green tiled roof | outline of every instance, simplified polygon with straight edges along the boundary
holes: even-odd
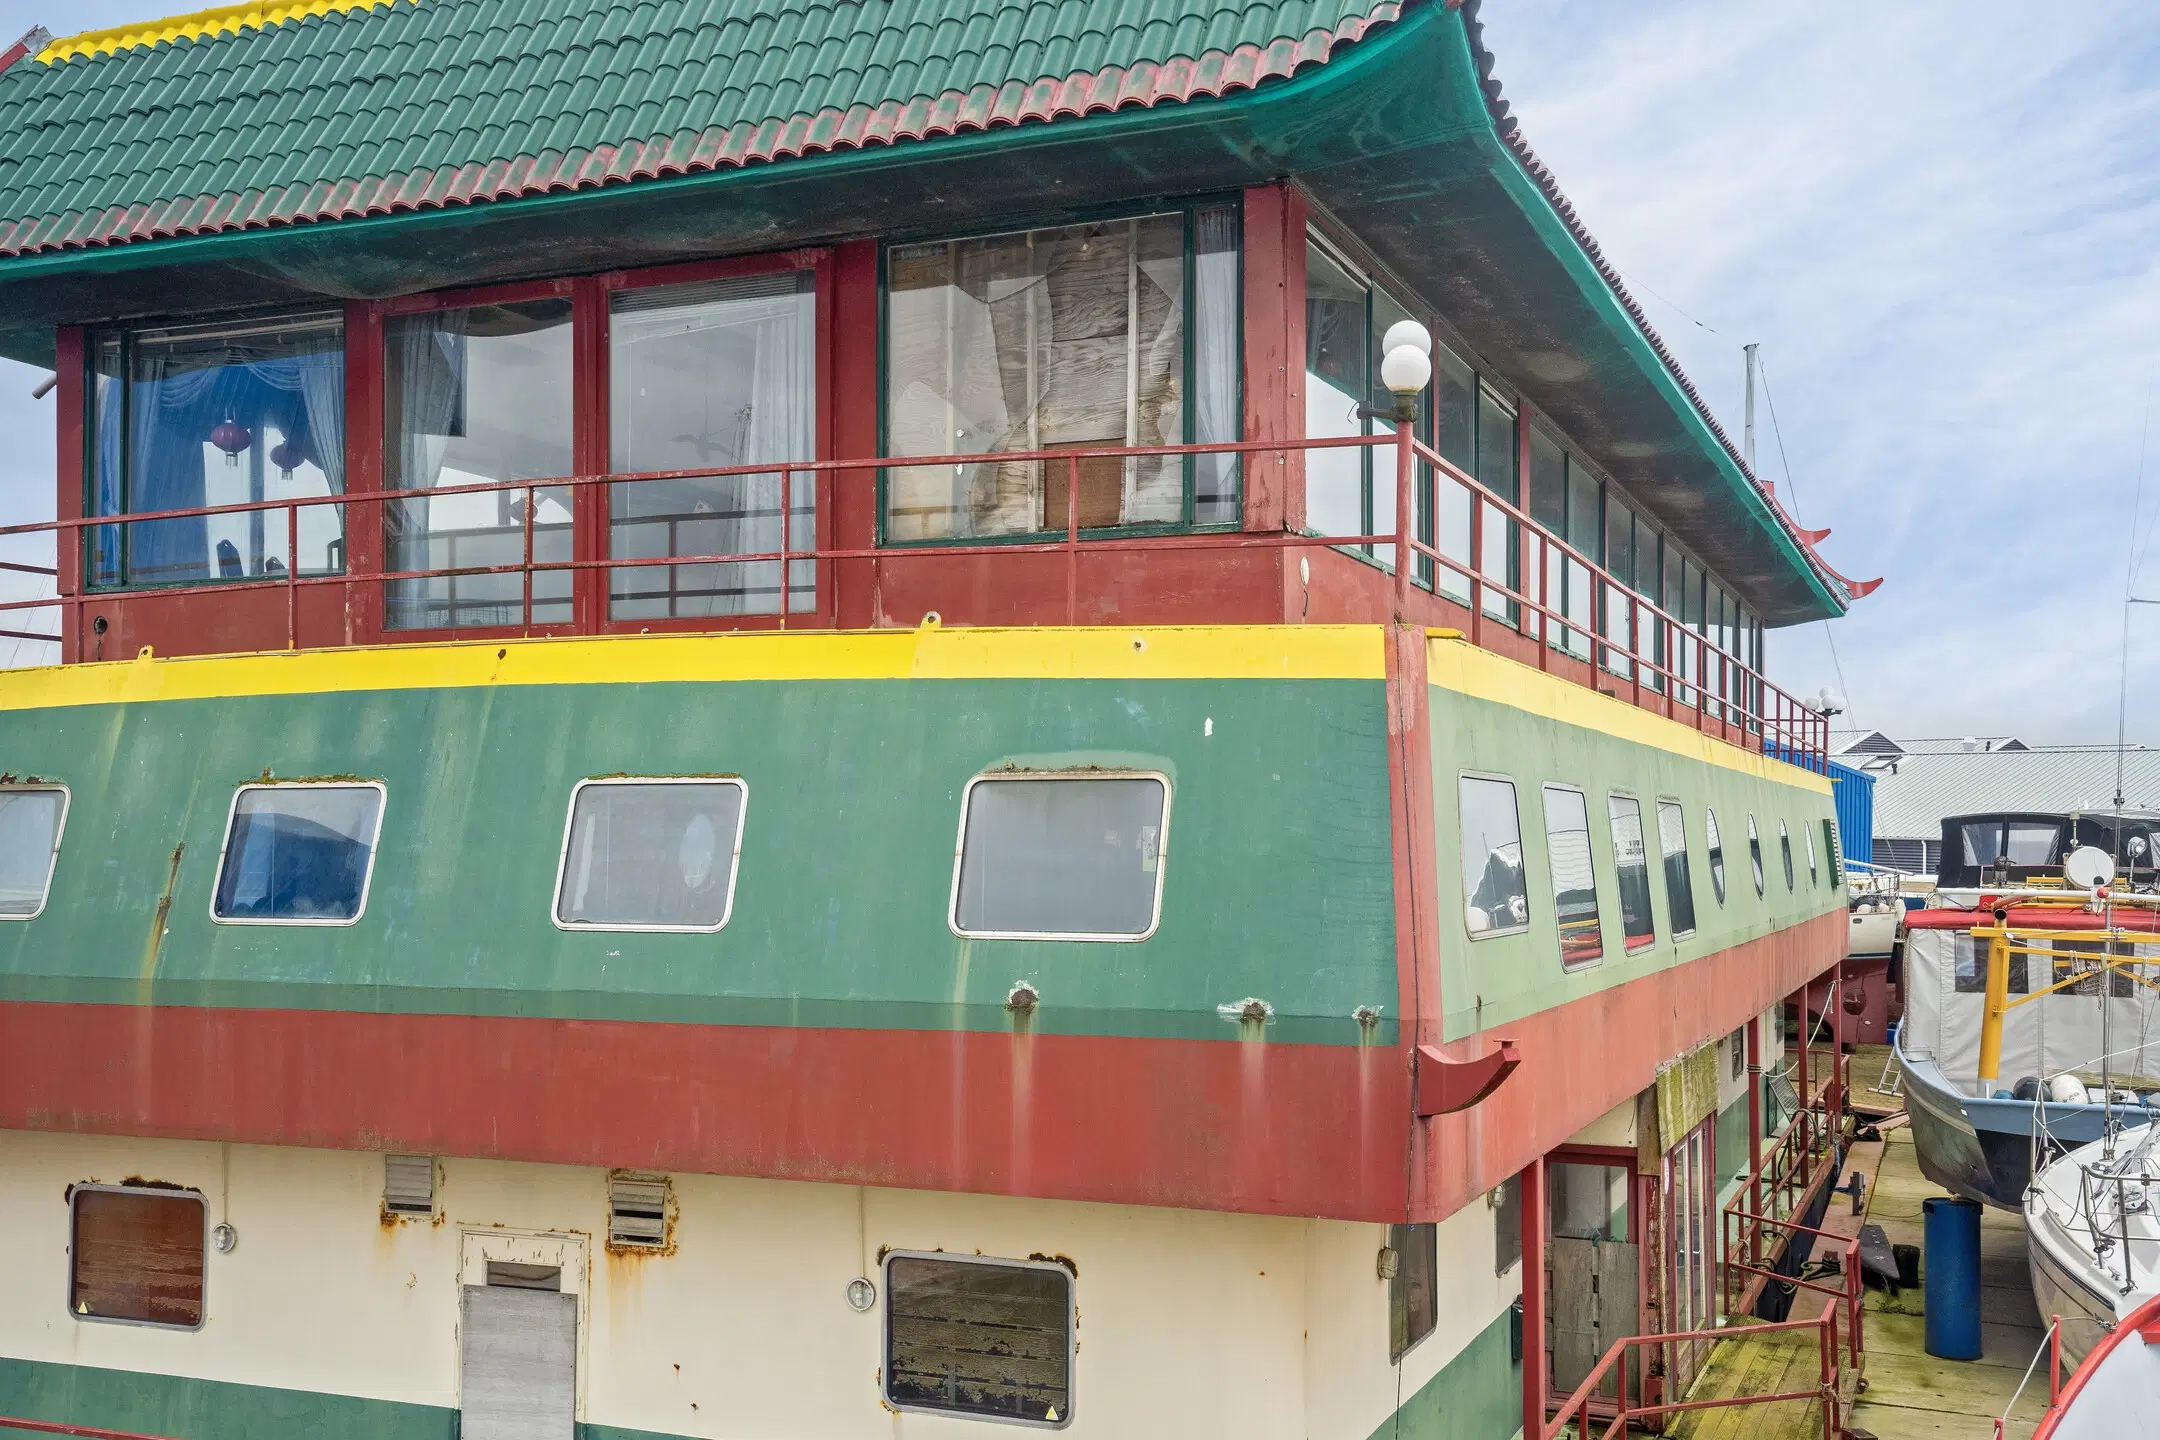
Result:
[[[1397,0],[611,0],[572,6],[564,0],[298,0],[278,7],[252,5],[57,42],[0,74],[0,256],[457,204],[657,177],[1223,94],[1326,61],[1332,49],[1397,16]]]

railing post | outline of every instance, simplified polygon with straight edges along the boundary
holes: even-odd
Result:
[[[1628,605],[1628,647],[1631,659],[1632,701],[1638,708],[1641,704],[1641,676],[1643,661],[1640,651],[1641,607],[1638,599],[1631,599]]]
[[[1077,623],[1078,492],[1080,481],[1080,462],[1078,454],[1068,456],[1068,493],[1066,539],[1066,624],[1071,627]]]
[[[780,516],[780,628],[786,628],[792,593],[790,548],[792,511],[791,504],[791,468],[784,466],[781,472]]]
[[[287,650],[297,649],[297,574],[299,561],[298,548],[298,506],[287,507],[288,549],[286,571],[287,625]]]
[[[536,490],[527,488],[522,518],[522,626],[528,633],[534,623],[533,608],[534,579],[533,574],[534,514],[536,507]],[[674,521],[669,521],[671,554],[677,547],[674,540]]]
[[[1414,477],[1413,421],[1399,420],[1396,427],[1397,474],[1395,568],[1394,578],[1398,615],[1405,607],[1413,559],[1411,544],[1413,531]]]
[[[1749,1151],[1748,1160],[1750,1216],[1759,1216],[1763,1213],[1761,1184],[1762,1150],[1761,1016],[1750,1017],[1746,1030],[1745,1053],[1748,1093]],[[1760,1267],[1760,1220],[1751,1220],[1748,1227],[1750,1265]]]

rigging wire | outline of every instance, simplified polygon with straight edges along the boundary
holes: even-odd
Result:
[[[1783,474],[1796,509],[1798,505],[1797,485],[1791,470],[1774,401],[1766,364],[1758,352],[1757,369],[1762,376],[1765,399]],[[1849,714],[1853,701],[1853,695],[1846,678],[1836,644],[1834,629],[1827,618],[1822,623],[1841,693],[1845,698]]]

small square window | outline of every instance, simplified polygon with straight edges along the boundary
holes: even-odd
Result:
[[[77,1318],[191,1329],[202,1325],[206,1246],[206,1208],[201,1194],[187,1191],[85,1184],[74,1187],[70,1195],[71,1215],[69,1309]]]
[[[354,923],[364,910],[385,796],[383,785],[297,782],[243,786],[236,793],[219,862],[218,882],[212,901],[212,919],[224,923],[344,925]]]
[[[57,860],[69,802],[69,792],[62,786],[0,787],[0,920],[25,920],[34,918],[44,909]]]
[[[1159,774],[1079,776],[976,776],[964,796],[950,923],[955,934],[972,938],[1128,941],[1147,938],[1159,923],[1167,843],[1168,780]]]
[[[886,1400],[896,1409],[929,1411],[1050,1426],[1066,1425],[1072,1417],[1073,1287],[1071,1272],[1057,1264],[991,1260],[965,1256],[893,1252],[885,1261],[886,1317],[883,1375]]]
[[[746,807],[747,785],[740,779],[642,779],[581,781],[573,792],[554,909],[555,923],[566,929],[714,932],[724,927],[730,917]]]

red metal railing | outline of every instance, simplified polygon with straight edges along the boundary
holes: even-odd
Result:
[[[1839,1053],[1823,1085],[1779,1131],[1763,1154],[1760,1166],[1721,1211],[1723,1307],[1728,1316],[1747,1312],[1770,1279],[1800,1284],[1763,1268],[1772,1247],[1766,1244],[1765,1228],[1786,1233],[1788,1246],[1798,1233],[1823,1234],[1786,1219],[1804,1206],[1838,1157],[1834,1142],[1841,1119],[1829,1111],[1833,1096],[1840,1102],[1849,1091],[1849,1058]],[[1857,1345],[1860,1328],[1856,1311],[1852,1334]],[[1848,1274],[1848,1278],[1857,1297],[1857,1274]],[[1856,1271],[1856,1260],[1848,1259],[1847,1271]]]
[[[17,1430],[76,1437],[84,1437],[88,1440],[172,1440],[172,1437],[94,1427],[61,1422],[44,1421],[11,1416],[0,1416],[0,1432]]]
[[[1399,610],[1414,588],[1466,606],[1470,641],[1483,646],[1494,625],[1533,640],[1540,669],[1581,641],[1589,652],[1586,683],[1692,723],[1708,734],[1738,729],[1744,743],[1820,771],[1827,755],[1828,722],[1712,639],[1618,578],[1401,428],[1396,434],[1280,442],[1090,448],[862,459],[528,479],[404,490],[292,497],[0,527],[0,537],[53,534],[56,545],[82,545],[85,532],[163,521],[284,512],[287,555],[284,575],[161,585],[153,593],[199,595],[283,587],[288,649],[298,645],[300,592],[307,587],[377,587],[465,576],[519,575],[521,624],[532,627],[535,574],[778,562],[780,601],[770,614],[783,626],[798,611],[790,582],[794,562],[866,561],[874,571],[953,557],[1063,556],[1066,624],[1082,622],[1077,571],[1084,552],[1389,548]],[[1078,512],[1083,461],[1235,453],[1249,466],[1260,457],[1359,447],[1396,454],[1396,527],[1393,533],[1349,535],[1241,531],[1112,536],[1083,535]],[[1066,466],[1064,533],[1035,539],[854,546],[792,543],[795,487],[808,483],[824,507],[842,483],[875,484],[882,471],[908,468],[1025,463]],[[778,549],[681,555],[540,560],[533,555],[535,495],[548,490],[601,494],[615,485],[779,476]],[[300,513],[317,506],[358,507],[370,517],[386,504],[501,493],[524,496],[518,563],[348,573],[301,573]],[[1420,472],[1429,479],[1436,520],[1442,486],[1460,486],[1470,502],[1466,555],[1451,555],[1416,534]],[[73,588],[57,597],[0,602],[0,612],[60,608],[65,632],[80,636],[84,609],[125,590]],[[1580,572],[1590,591],[1589,615],[1565,615],[1552,598],[1555,570]],[[1506,547],[1507,564],[1487,564],[1493,543]],[[2,568],[52,576],[46,567],[6,564]],[[1510,582],[1535,571],[1535,593]],[[2,632],[52,642],[60,636]]]
[[[1839,1308],[1832,1304],[1815,1319],[1750,1326],[1740,1333],[1728,1328],[1623,1338],[1614,1344],[1584,1382],[1541,1427],[1538,1440],[1590,1440],[1594,1411],[1608,1420],[1599,1435],[1605,1440],[1624,1436],[1630,1427],[1660,1428],[1667,1417],[1692,1411],[1798,1402],[1822,1404],[1823,1440],[1838,1440],[1843,1433],[1842,1411],[1843,1349],[1839,1340]],[[1758,1337],[1816,1331],[1819,1363],[1818,1383],[1812,1388],[1782,1391],[1769,1394],[1631,1404],[1628,1390],[1629,1352],[1640,1351],[1638,1365],[1663,1347],[1736,1338],[1736,1334]],[[1600,1401],[1597,1393],[1609,1374],[1614,1377],[1618,1404]]]

